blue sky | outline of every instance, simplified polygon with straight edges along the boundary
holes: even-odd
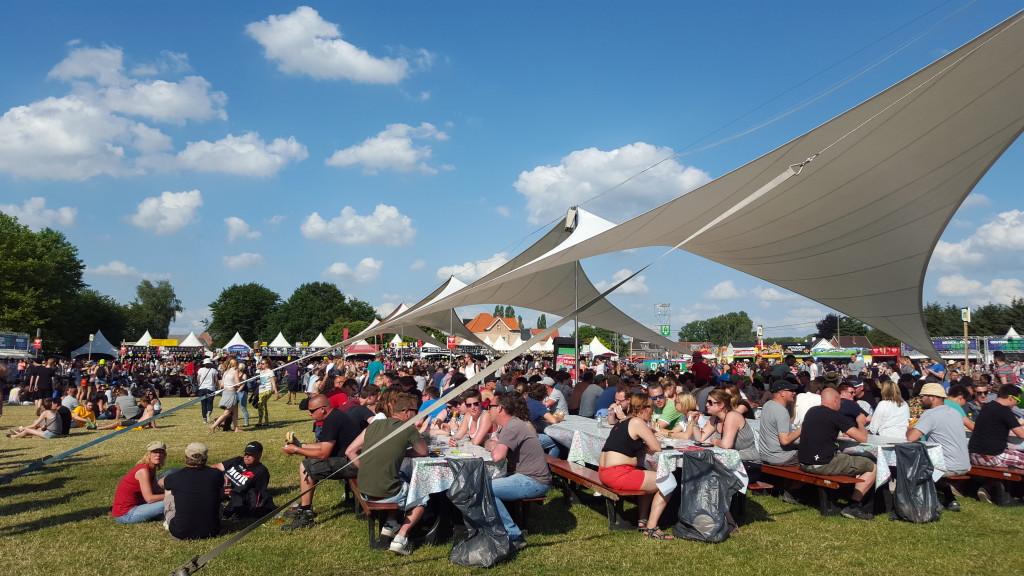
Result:
[[[929,2],[609,2],[429,3],[412,1],[302,4],[274,2],[5,2],[0,27],[0,208],[33,227],[50,226],[65,233],[87,265],[86,283],[126,303],[141,279],[169,279],[186,309],[171,331],[200,330],[211,300],[232,283],[259,282],[287,298],[300,283],[325,280],[387,313],[402,302],[414,303],[453,273],[468,283],[512,257],[575,203],[615,223],[624,221],[746,163],[850,108],[1012,15],[1021,6],[1000,0],[974,4]],[[972,305],[1024,296],[1024,144],[1016,143],[978,185],[943,236],[926,276],[925,300]],[[670,303],[672,331],[693,320],[744,309],[770,335],[806,334],[830,310],[759,280],[682,252],[660,261],[611,299],[644,324],[656,325],[656,305]],[[589,276],[600,285],[641,267],[662,252],[655,250],[611,254],[583,262]],[[598,195],[669,155],[684,154],[642,180]],[[744,136],[730,138],[785,112],[793,112]],[[516,309],[532,327],[538,312]],[[459,310],[465,318],[494,306]],[[802,104],[857,76],[820,99]]]

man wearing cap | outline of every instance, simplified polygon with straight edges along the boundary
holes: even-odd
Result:
[[[202,396],[201,405],[201,410],[204,423],[209,423],[209,419],[213,409],[214,395],[217,390],[217,386],[218,372],[212,360],[206,359],[197,374],[198,388],[198,395]]]
[[[345,452],[351,443],[361,432],[359,424],[344,412],[335,409],[325,395],[316,394],[309,399],[308,411],[314,423],[314,432],[317,442],[304,444],[291,431],[286,434],[286,443],[281,449],[287,454],[297,454],[305,457],[299,466],[300,487],[302,491],[299,509],[285,514],[293,518],[293,522],[282,527],[283,531],[314,526],[314,515],[312,504],[316,482],[329,477],[340,480],[356,477],[357,468],[349,465],[349,459],[345,456]]]
[[[193,442],[185,448],[185,467],[159,480],[166,493],[164,500],[164,524],[172,536],[178,539],[199,539],[215,537],[220,533],[222,512],[220,504],[224,490],[224,476],[221,470],[207,466],[208,450],[206,445]]]
[[[555,380],[548,375],[541,379],[541,383],[546,387],[547,395],[543,402],[550,411],[556,415],[560,413],[563,417],[568,414],[568,404],[563,394],[555,388]]]
[[[821,405],[813,407],[807,412],[802,428],[798,453],[800,468],[804,471],[822,475],[842,475],[855,476],[860,480],[854,487],[849,505],[841,510],[841,515],[847,518],[866,520],[873,519],[865,500],[874,486],[876,475],[875,464],[869,458],[837,452],[837,439],[840,431],[859,442],[867,442],[867,432],[863,425],[856,424],[839,412],[840,403],[839,392],[829,388],[821,393]]]
[[[914,425],[909,428],[906,433],[907,440],[913,442],[927,436],[927,440],[936,442],[941,446],[946,464],[945,476],[960,476],[966,474],[971,466],[966,435],[960,414],[953,408],[945,403],[947,395],[941,384],[935,383],[927,383],[922,388],[919,395],[921,406],[925,410]],[[957,513],[961,509],[952,492],[951,487],[947,484],[942,487],[947,500],[946,509]]]
[[[1024,427],[1010,409],[1016,405],[1021,389],[1011,383],[997,387],[995,399],[983,405],[968,445],[971,463],[984,466],[1024,468],[1024,453],[1015,446],[1011,448],[1008,444],[1008,435],[1012,434],[1020,438],[1024,438]]]
[[[798,385],[786,379],[778,379],[771,385],[772,397],[762,408],[759,431],[759,451],[763,463],[785,466],[794,466],[798,464],[796,440],[800,437],[801,429],[792,427],[789,407],[794,406]]]
[[[242,456],[231,458],[212,467],[224,472],[225,479],[225,494],[230,499],[224,511],[225,517],[236,516],[260,517],[274,509],[275,505],[268,489],[271,472],[260,462],[264,448],[259,441],[252,441],[245,446]]]

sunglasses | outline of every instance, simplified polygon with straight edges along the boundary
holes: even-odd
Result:
[[[722,402],[717,402],[712,400],[708,400],[707,402],[706,400],[706,405],[715,405],[722,404]]]
[[[655,401],[664,399],[665,397],[664,393],[659,395],[651,396],[651,400]]]
[[[478,406],[479,406],[482,404],[479,402],[472,403],[470,402],[466,402],[465,405],[470,408]]]
[[[321,406],[311,409],[308,410],[308,411],[311,415],[315,413],[318,410],[324,409],[328,407],[326,406]]]

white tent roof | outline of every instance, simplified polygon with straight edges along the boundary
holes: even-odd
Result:
[[[445,297],[438,298],[414,308],[398,319],[406,321],[446,308],[474,305],[500,303],[542,311],[564,317],[574,311],[577,303],[583,304],[600,294],[582,268],[572,262],[549,268],[543,267],[530,274],[519,275],[517,268],[553,251],[569,248],[585,242],[599,233],[614,228],[613,224],[584,210],[578,210],[573,226],[567,228],[563,222],[558,223],[538,241],[516,257],[472,284]],[[657,344],[666,348],[682,350],[681,345],[649,329],[622,312],[605,298],[579,315],[580,321]],[[496,281],[501,276],[509,281]],[[574,293],[574,289],[578,291],[578,298]]]
[[[530,352],[541,353],[549,353],[554,351],[553,342],[552,338],[547,338],[549,339],[539,341],[528,349]]]
[[[618,356],[614,353],[602,343],[599,339],[595,337],[589,342],[590,351],[593,356],[597,356],[607,354],[612,354]]]
[[[404,341],[403,340],[398,334],[395,334],[393,338],[391,339],[390,343],[396,345],[400,344]]]
[[[316,339],[311,343],[309,347],[314,348],[325,348],[331,346],[321,331],[318,335]]]
[[[198,339],[193,330],[183,341],[179,343],[179,346],[186,347],[200,347],[205,345]]]
[[[244,347],[247,349],[251,349],[249,345],[244,341],[237,331],[232,338],[224,347],[225,350],[234,346],[239,346]]]
[[[514,349],[503,336],[498,336],[494,344],[494,349],[499,352],[506,352],[510,351]]]
[[[147,329],[141,338],[137,341],[135,343],[136,346],[148,346],[152,339],[150,333]]]
[[[1004,337],[1007,338],[1017,338],[1021,337],[1019,335],[1012,326],[1011,326],[1007,332]]]
[[[120,353],[119,349],[110,344],[103,335],[101,330],[96,331],[93,342],[91,344],[91,355],[108,355],[116,358]],[[71,353],[72,358],[79,356],[88,355],[90,352],[90,342],[86,341],[85,344]]]
[[[856,318],[929,355],[938,356],[928,335],[922,312],[922,284],[932,251],[950,219],[981,177],[1020,134],[1024,124],[1024,67],[1019,64],[1024,45],[1024,13],[1020,13],[885,91],[819,127],[696,190],[575,245],[560,245],[545,256],[474,284],[484,292],[495,292],[547,269],[548,273],[584,258],[615,251],[652,246],[675,246],[777,285]]]
[[[281,347],[290,348],[291,344],[285,339],[282,332],[279,332],[275,339],[268,345],[271,347]]]
[[[393,328],[397,333],[403,337],[413,338],[439,347],[443,344],[420,328],[419,325],[411,324],[406,324],[399,322]],[[402,303],[385,321],[389,319],[396,318],[410,309],[406,304]]]

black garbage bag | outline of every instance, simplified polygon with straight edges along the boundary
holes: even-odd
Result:
[[[728,514],[730,503],[735,493],[741,489],[743,484],[728,468],[716,460],[711,450],[689,451],[684,453],[680,484],[680,505],[677,523],[673,527],[673,534],[678,538],[697,541],[716,543],[725,541],[736,526]]]
[[[937,493],[933,477],[934,468],[928,456],[926,447],[917,441],[895,444],[896,461],[896,489],[894,511],[897,518],[914,523],[924,523],[938,521],[940,517]]]
[[[449,554],[449,558],[452,563],[463,566],[490,568],[505,559],[509,552],[510,540],[495,506],[489,479],[485,472],[484,463],[481,458],[467,458],[465,459],[449,459],[448,462],[454,473],[454,482],[448,490],[447,494],[453,505],[462,513],[468,534],[466,539],[455,544]]]

